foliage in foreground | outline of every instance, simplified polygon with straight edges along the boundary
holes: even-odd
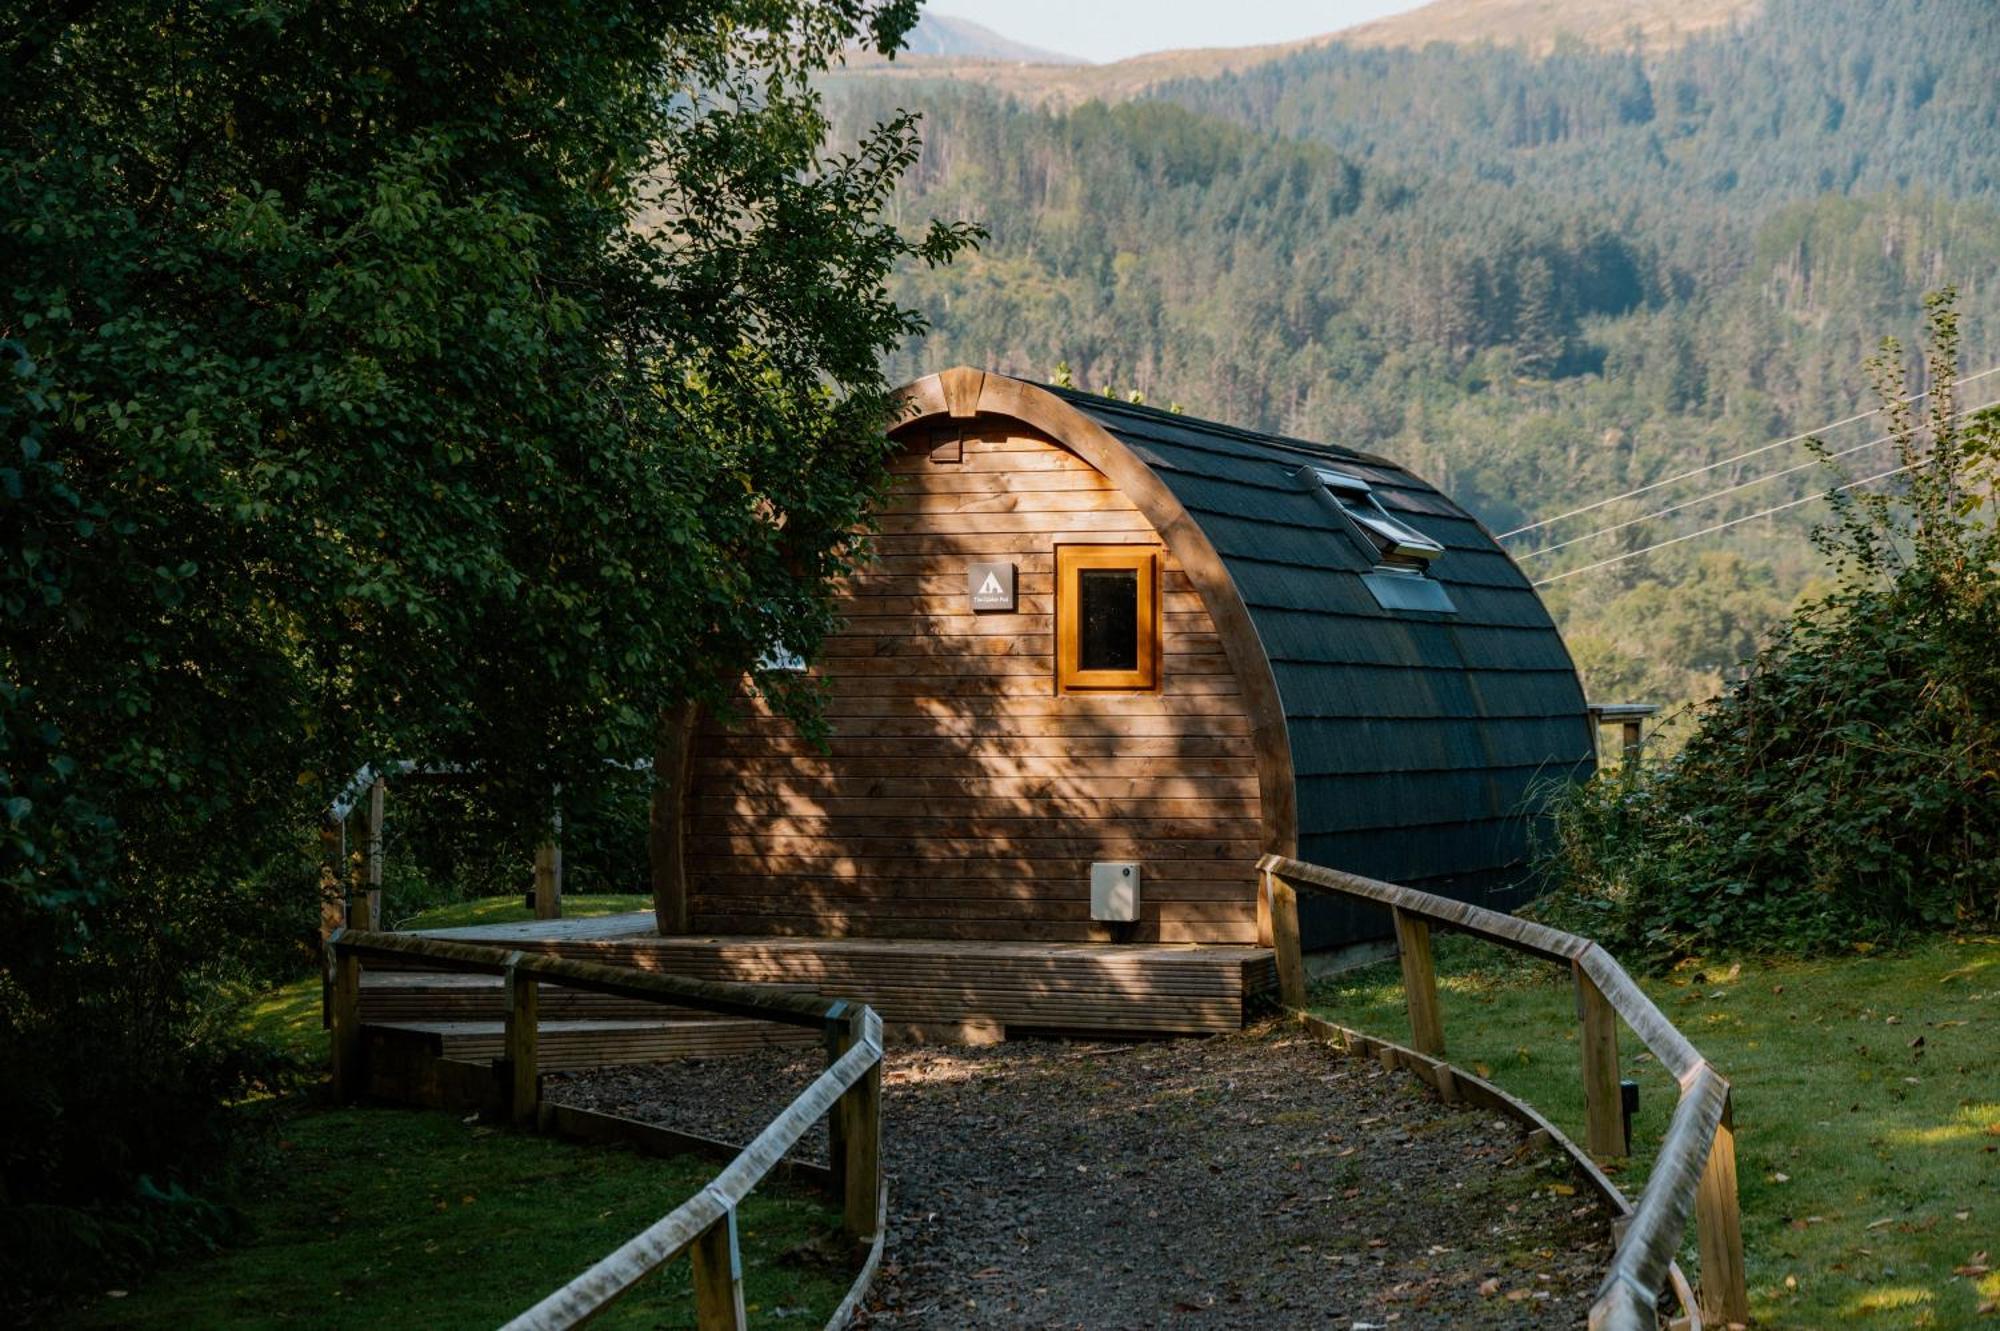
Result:
[[[1817,536],[1835,566],[1836,590],[1802,608],[1733,688],[1695,713],[1692,738],[1672,761],[1579,788],[1559,808],[1549,867],[1563,890],[1549,909],[1583,917],[1582,927],[1633,952],[1669,957],[1711,949],[1825,950],[1943,927],[1992,927],[2000,917],[2000,532],[1995,529],[1992,478],[2000,416],[1954,420],[1957,330],[1949,291],[1932,297],[1926,420],[1914,419],[1892,343],[1873,364],[1898,446],[1897,494],[1847,488],[1835,496],[1838,518]]]
[[[317,912],[308,829],[360,764],[408,757],[471,769],[517,864],[547,821],[552,787],[581,824],[621,761],[649,754],[661,714],[718,690],[776,644],[809,654],[832,619],[827,584],[853,557],[851,534],[880,488],[890,398],[879,357],[921,324],[883,293],[887,272],[902,259],[942,260],[971,238],[967,227],[897,230],[880,211],[917,146],[911,117],[892,117],[834,156],[812,80],[851,41],[893,49],[916,16],[915,0],[700,0],[408,5],[397,0],[105,0],[0,7],[0,622],[0,1191],[0,1250],[70,1214],[87,1232],[124,1198],[164,1195],[222,1146],[210,1108],[261,1075],[229,1042],[233,994],[300,956]]]

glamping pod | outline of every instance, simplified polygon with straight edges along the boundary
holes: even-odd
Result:
[[[734,716],[703,719],[684,754],[676,860],[657,883],[662,933],[833,938],[1258,945],[1265,930],[1254,861],[1268,850],[1501,908],[1515,904],[1535,812],[1546,790],[1590,770],[1593,726],[1570,656],[1530,583],[1479,523],[1439,491],[1383,457],[1249,431],[961,367],[912,383],[870,565],[843,588],[845,624],[812,668],[827,682],[830,740],[816,748],[747,692]],[[1386,924],[1316,899],[1304,902],[1306,945],[1323,947],[1386,932]]]

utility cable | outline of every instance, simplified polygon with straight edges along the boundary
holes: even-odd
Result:
[[[1899,437],[1892,433],[1805,462],[1754,478],[1564,541],[1514,555],[1518,562],[1535,558],[1680,511],[1784,476],[1811,469],[1829,462],[1894,440]],[[1954,411],[1945,420],[1955,419],[1989,409],[1991,404]]]
[[[1877,414],[1884,409],[1876,408],[1809,431],[1777,440],[1736,455],[1665,477],[1633,489],[1500,534],[1496,539],[1506,539],[1545,527],[1728,465],[1819,435]],[[1954,381],[1951,386],[1964,385],[2000,372],[2000,364]],[[1933,391],[1928,389],[1899,400],[1902,404],[1914,402]]]
[[[1532,586],[1540,587],[1570,577],[1605,567],[1676,544],[1775,514],[1851,488],[1894,476],[1912,469],[1922,462],[1909,464],[1830,488],[1826,490],[1659,542],[1535,581]]]

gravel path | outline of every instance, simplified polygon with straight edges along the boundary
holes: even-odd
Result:
[[[1608,1251],[1603,1207],[1553,1158],[1527,1150],[1516,1124],[1476,1111],[1443,1107],[1414,1079],[1293,1034],[1266,1029],[1235,1036],[1134,1045],[1015,1042],[992,1046],[892,1048],[885,1066],[886,1161],[891,1174],[891,1236],[863,1325],[874,1327],[1333,1327],[1581,1327]],[[822,1068],[817,1051],[778,1050],[725,1060],[599,1070],[558,1081],[551,1097],[741,1142],[749,1139]],[[824,1130],[801,1143],[808,1154],[824,1159]]]

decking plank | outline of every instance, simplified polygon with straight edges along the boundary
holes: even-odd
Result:
[[[469,927],[431,933],[463,942],[486,942],[700,979],[775,984],[866,1002],[903,1032],[1022,1029],[1162,1035],[1225,1031],[1241,1027],[1249,1000],[1275,982],[1270,950],[1236,945],[750,936],[657,936],[646,913],[619,917]],[[731,1020],[652,1012],[647,1022],[629,1004],[545,985],[546,1020],[542,1060],[546,1066],[584,1066],[577,1060],[629,1061],[757,1047]],[[500,1048],[497,1022],[487,1022],[499,992],[491,979],[388,971],[364,978],[363,1001],[372,1024],[438,1032],[452,1057],[490,1056]]]

